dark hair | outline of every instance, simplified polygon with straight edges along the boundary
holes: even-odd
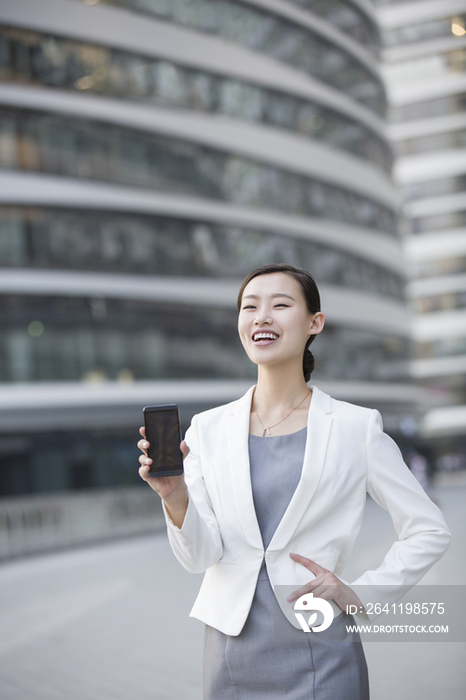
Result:
[[[252,279],[265,274],[282,273],[289,274],[300,284],[307,308],[310,314],[314,314],[321,311],[321,305],[319,292],[316,283],[310,274],[304,269],[283,263],[265,265],[254,270],[249,273],[243,282],[239,292],[237,301],[238,311],[241,309],[242,299],[245,288]],[[303,353],[303,372],[305,381],[308,382],[315,367],[315,359],[309,348],[310,344],[314,341],[316,335],[312,335],[306,342]]]

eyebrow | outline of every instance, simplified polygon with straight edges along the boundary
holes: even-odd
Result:
[[[272,295],[271,294],[271,298],[284,297],[288,298],[294,301],[296,300],[291,296],[287,294],[283,293],[276,293]],[[257,300],[258,296],[253,294],[249,294],[244,296],[243,299],[247,299],[252,298]]]

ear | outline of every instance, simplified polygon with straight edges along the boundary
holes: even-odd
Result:
[[[309,329],[309,336],[316,335],[321,333],[324,327],[325,321],[325,317],[322,312],[318,312],[313,315],[311,323]]]

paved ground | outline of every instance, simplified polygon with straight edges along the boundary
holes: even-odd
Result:
[[[0,699],[8,700],[201,700],[202,625],[187,616],[201,580],[200,576],[187,574],[172,557],[165,536],[158,535],[5,563],[0,568]],[[365,645],[371,676],[372,700],[463,700],[466,696],[466,643],[373,643]],[[438,499],[455,537],[449,550],[424,581],[428,583],[466,584],[466,486],[439,489]],[[349,580],[363,570],[378,564],[394,536],[390,520],[385,512],[370,502],[352,563],[345,576]]]

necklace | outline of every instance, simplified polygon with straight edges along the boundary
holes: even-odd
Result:
[[[253,409],[253,413],[255,413],[263,430],[262,437],[266,437],[271,436],[270,430],[278,425],[283,422],[286,418],[290,416],[292,412],[298,408],[302,404],[309,394],[309,391],[298,404],[278,422],[268,427],[264,426],[256,409]]]

